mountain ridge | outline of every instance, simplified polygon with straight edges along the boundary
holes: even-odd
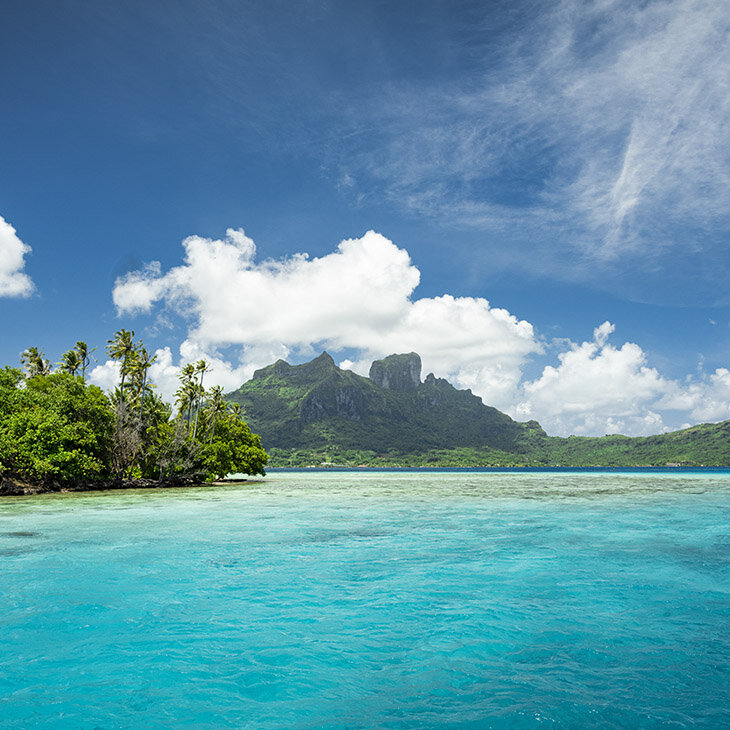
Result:
[[[390,355],[372,363],[368,378],[338,367],[326,351],[307,363],[292,365],[281,359],[259,370],[237,390],[225,395],[228,401],[241,403],[252,431],[260,434],[264,445],[271,455],[271,466],[299,466],[333,461],[342,464],[484,466],[556,465],[571,466],[610,465],[620,466],[682,464],[730,465],[730,421],[719,424],[704,424],[680,431],[649,437],[606,436],[601,438],[548,436],[537,421],[520,422],[486,404],[469,390],[460,390],[431,372],[421,381],[421,359],[415,352]]]

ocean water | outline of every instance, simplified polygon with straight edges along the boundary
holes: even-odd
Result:
[[[215,488],[55,495],[0,500],[0,728],[588,728],[730,728],[730,473],[405,473],[273,473],[261,482]]]

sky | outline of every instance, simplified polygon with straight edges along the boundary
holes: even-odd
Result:
[[[0,0],[0,363],[17,366],[24,349],[37,345],[53,363],[79,339],[95,348],[91,381],[110,389],[117,375],[104,346],[119,328],[131,329],[157,357],[151,373],[161,395],[173,399],[180,365],[204,357],[212,366],[208,382],[232,390],[277,358],[301,364],[326,349],[341,366],[366,375],[372,360],[397,352],[419,352],[424,368],[520,420],[537,419],[550,435],[652,434],[730,417],[730,0],[497,0],[474,2],[455,0],[174,0]]]

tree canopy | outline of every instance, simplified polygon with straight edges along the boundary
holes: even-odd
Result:
[[[252,433],[241,417],[240,409],[225,403],[220,387],[204,388],[203,379],[210,369],[204,359],[181,368],[176,411],[159,397],[148,373],[155,360],[130,330],[121,330],[108,343],[107,352],[119,365],[119,383],[110,395],[84,381],[91,350],[81,341],[64,354],[55,371],[38,347],[27,348],[22,357],[23,370],[11,367],[0,368],[0,478],[11,478],[48,487],[70,487],[99,482],[121,483],[136,479],[154,480],[161,484],[183,480],[200,481],[223,477],[230,473],[263,474],[268,457],[258,435]]]

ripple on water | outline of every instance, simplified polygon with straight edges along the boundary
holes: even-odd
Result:
[[[728,475],[472,474],[277,474],[261,484],[215,491],[195,489],[161,493],[82,495],[0,504],[0,614],[3,618],[0,670],[3,718],[8,727],[444,727],[729,727],[729,594]]]

